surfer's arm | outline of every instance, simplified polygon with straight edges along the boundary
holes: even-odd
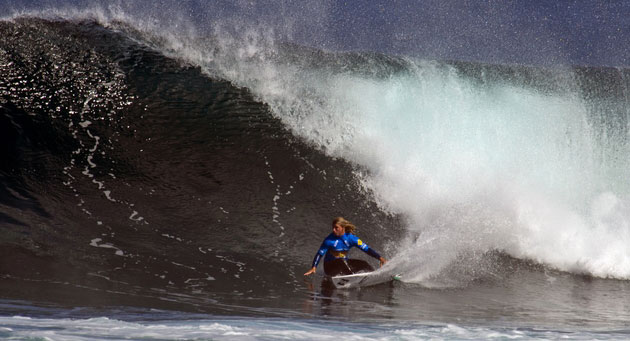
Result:
[[[313,260],[312,264],[312,268],[307,272],[303,275],[307,276],[316,272],[317,265],[318,265],[321,259],[326,253],[328,250],[328,246],[325,240],[320,247]]]
[[[316,267],[313,267],[303,275],[305,276],[312,275],[310,274],[316,273]]]
[[[382,258],[380,254],[368,246],[364,244],[365,248],[366,249],[362,249],[363,251],[372,257],[380,260],[380,258]]]
[[[380,266],[382,266],[388,261],[384,258],[380,254],[356,237],[354,241],[357,247],[372,257],[379,260],[380,264]]]
[[[369,255],[379,260],[380,264],[380,266],[383,266],[387,261],[387,260],[375,251],[372,249],[368,247],[366,251],[365,252]]]

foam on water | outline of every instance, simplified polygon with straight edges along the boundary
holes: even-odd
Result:
[[[407,323],[373,324],[364,324],[344,322],[260,318],[256,319],[234,318],[223,318],[196,320],[171,320],[140,322],[130,322],[104,317],[84,319],[66,319],[34,318],[15,316],[0,317],[0,337],[11,339],[52,339],[75,340],[124,339],[162,340],[185,339],[239,340],[336,340],[340,339],[357,340],[403,340],[448,339],[510,339],[514,338],[543,339],[563,338],[568,339],[589,339],[603,337],[607,339],[627,339],[627,332],[617,331],[602,333],[595,331],[556,331],[519,328],[495,328],[462,326],[451,324],[436,324],[428,325]]]

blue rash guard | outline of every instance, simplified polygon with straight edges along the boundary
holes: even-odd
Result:
[[[374,258],[380,259],[380,255],[366,244],[361,241],[358,237],[353,234],[347,233],[338,238],[333,232],[325,238],[313,260],[312,267],[317,267],[323,255],[325,255],[324,261],[326,262],[337,259],[348,259],[347,254],[350,248],[354,246],[357,247]]]

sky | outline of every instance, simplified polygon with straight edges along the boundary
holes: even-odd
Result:
[[[344,48],[377,50],[439,59],[462,59],[496,63],[553,64],[567,64],[625,66],[630,65],[630,1],[460,1],[432,1],[393,1],[385,5],[367,1],[359,5],[351,1],[337,2],[332,13],[333,20],[329,35],[335,36],[337,42],[341,40]]]
[[[476,0],[395,0],[383,1],[361,0],[342,1],[326,0],[319,1],[185,0],[123,1],[99,1],[109,7],[113,3],[142,18],[150,17],[167,22],[175,17],[188,19],[201,28],[210,26],[217,21],[225,21],[273,29],[281,38],[300,44],[331,50],[371,51],[433,59],[462,60],[492,63],[538,65],[585,65],[630,67],[630,0],[595,1],[591,0],[524,0],[502,1]],[[0,11],[8,12],[12,9],[33,9],[92,6],[98,0],[6,0],[0,7]]]

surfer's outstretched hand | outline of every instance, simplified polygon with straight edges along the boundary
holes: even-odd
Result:
[[[384,257],[380,257],[379,260],[380,261],[380,265],[381,267],[387,263],[387,261]]]
[[[313,267],[303,275],[307,276],[310,275],[316,272],[316,267]]]

